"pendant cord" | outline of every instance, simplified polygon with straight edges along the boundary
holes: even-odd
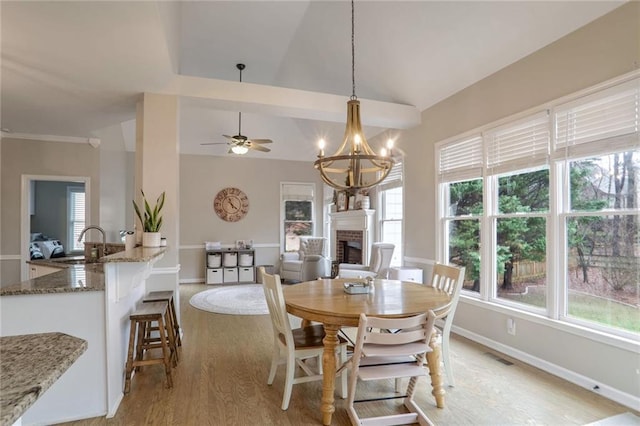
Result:
[[[352,91],[351,100],[356,100],[357,98],[355,91],[355,43],[354,30],[355,26],[354,13],[354,0],[352,0],[351,3],[351,45],[352,67]]]
[[[237,65],[237,66],[239,70],[239,82],[242,82],[242,72],[244,68],[244,65],[242,64]],[[238,131],[238,135],[241,135],[241,112],[238,112],[239,116],[238,120],[239,124]]]

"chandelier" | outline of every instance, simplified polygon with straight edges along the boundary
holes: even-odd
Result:
[[[351,0],[351,45],[352,67],[352,94],[347,104],[347,120],[343,143],[332,156],[324,156],[325,141],[321,139],[319,143],[319,152],[318,157],[313,166],[320,171],[322,180],[328,185],[339,190],[347,190],[354,194],[357,190],[375,186],[384,180],[389,173],[394,163],[392,156],[393,141],[389,140],[387,144],[387,149],[382,149],[378,156],[368,144],[362,130],[360,115],[360,103],[355,93],[355,60],[354,23],[354,0]]]

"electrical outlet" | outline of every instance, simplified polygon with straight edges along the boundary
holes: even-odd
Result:
[[[512,318],[508,318],[507,321],[507,333],[511,335],[516,335],[516,324],[514,319]]]

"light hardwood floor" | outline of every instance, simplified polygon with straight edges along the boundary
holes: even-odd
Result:
[[[166,390],[163,369],[159,366],[146,367],[132,379],[131,392],[125,396],[115,417],[111,419],[97,418],[67,423],[81,426],[114,425],[321,425],[320,409],[321,382],[294,385],[290,408],[286,412],[280,409],[284,380],[284,366],[280,367],[273,386],[266,385],[272,350],[272,331],[269,316],[240,316],[215,314],[198,310],[189,305],[189,298],[196,293],[212,287],[201,284],[180,285],[182,325],[184,333],[180,362],[173,372],[174,387]],[[630,410],[607,399],[522,363],[493,352],[466,339],[452,335],[451,345],[456,387],[447,387],[446,406],[443,410],[435,407],[428,378],[420,380],[417,401],[435,423],[441,425],[582,425]],[[390,394],[394,384],[390,382],[359,387],[359,395]],[[333,425],[349,425],[345,408],[345,401],[337,397]],[[375,407],[364,407],[377,413],[400,410],[401,399],[375,403]]]

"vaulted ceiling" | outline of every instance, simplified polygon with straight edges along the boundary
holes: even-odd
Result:
[[[136,1],[42,1],[1,1],[1,128],[14,134],[47,135],[84,138],[99,137],[105,143],[133,147],[136,101],[143,92],[174,94],[180,97],[180,152],[207,155],[228,155],[225,145],[201,146],[206,142],[223,142],[222,134],[238,133],[238,111],[242,111],[242,133],[250,137],[274,139],[270,153],[252,153],[248,156],[311,161],[315,158],[317,138],[326,137],[330,153],[343,137],[346,103],[351,93],[351,7],[348,1]],[[558,39],[625,3],[621,1],[357,1],[355,5],[355,51],[356,93],[362,102],[362,118],[369,136],[417,125],[420,111]],[[239,84],[237,62],[248,65]]]

